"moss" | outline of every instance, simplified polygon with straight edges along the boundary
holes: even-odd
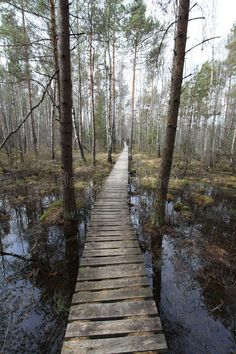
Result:
[[[43,223],[55,224],[58,219],[59,219],[61,214],[62,214],[63,202],[63,200],[59,199],[61,200],[57,200],[51,203],[48,208],[44,211],[40,218],[40,221]]]
[[[189,210],[183,210],[181,213],[182,217],[184,217],[184,218],[189,220],[193,220],[193,213]]]
[[[188,206],[183,204],[184,203],[179,202],[175,204],[174,205],[174,210],[178,212],[180,212],[184,210],[187,211],[189,210],[189,207]]]
[[[167,197],[168,203],[170,201],[174,201],[175,200],[175,196],[173,194],[169,193],[168,192]]]
[[[169,186],[170,189],[177,190],[182,189],[187,186],[191,184],[191,181],[190,181],[186,179],[170,179]]]
[[[214,204],[214,200],[211,196],[199,194],[200,193],[193,193],[191,196],[192,199],[197,206],[205,207],[206,206],[210,206]]]
[[[88,183],[87,181],[79,180],[80,179],[76,180],[75,185],[74,183],[74,187],[76,190],[80,190],[83,189],[87,187]]]
[[[158,181],[156,177],[153,177],[145,176],[140,178],[140,186],[144,188],[155,190],[157,189],[157,183]]]

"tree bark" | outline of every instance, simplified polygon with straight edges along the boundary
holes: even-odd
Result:
[[[135,115],[135,92],[136,76],[136,72],[137,54],[137,45],[135,45],[134,50],[133,70],[132,86],[132,90],[131,107],[131,126],[130,143],[130,152],[132,152],[133,146],[134,125]]]
[[[26,73],[27,84],[28,90],[29,103],[29,107],[31,112],[31,122],[32,136],[34,149],[36,156],[38,153],[38,147],[36,131],[35,127],[34,116],[32,108],[33,108],[32,89],[31,76],[31,72],[29,60],[29,54],[28,45],[25,45],[24,47],[25,53]],[[22,16],[23,30],[26,44],[28,41],[26,28],[25,19],[24,10],[22,10]]]
[[[168,189],[168,185],[169,181],[172,164],[175,140],[180,102],[184,63],[187,36],[187,32],[189,13],[189,8],[190,0],[179,0],[179,7],[174,52],[172,68],[172,72],[169,105],[167,119],[166,135],[165,136],[164,149],[161,167],[159,179],[160,184],[158,189],[157,212],[159,224],[161,227],[165,222],[165,207]]]
[[[113,134],[112,127],[113,129],[112,116],[113,111],[112,108],[113,108],[112,105],[112,62],[110,50],[110,41],[108,44],[108,54],[109,60],[108,75],[109,88],[108,91],[108,119],[107,121],[108,127],[107,131],[108,135],[107,140],[108,160],[106,160],[110,163],[112,163],[112,142]]]
[[[116,54],[116,43],[114,38],[113,42],[112,49],[112,55],[113,59],[112,66],[112,136],[113,150],[115,153],[116,145],[116,103],[116,66],[115,68],[116,62],[115,58]]]
[[[58,17],[59,39],[58,43],[59,55],[59,73],[60,95],[60,129],[61,151],[61,157],[63,181],[64,218],[67,220],[71,220],[75,218],[75,211],[76,207],[75,203],[75,199],[73,175],[72,140],[72,91],[71,72],[70,49],[69,17],[69,5],[68,0],[58,0]]]
[[[89,58],[90,78],[90,89],[91,101],[92,129],[92,163],[94,167],[96,164],[96,130],[95,113],[95,109],[94,90],[94,62],[93,43],[93,37],[91,32],[89,35]]]
[[[72,116],[74,128],[76,138],[82,161],[86,164],[87,162],[85,157],[83,148],[80,138],[80,131],[78,121],[76,118],[76,117],[74,109],[72,109]]]

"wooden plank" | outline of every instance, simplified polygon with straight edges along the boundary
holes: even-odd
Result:
[[[153,335],[131,336],[113,338],[93,339],[84,340],[74,339],[65,341],[62,349],[62,353],[67,353],[88,354],[88,352],[94,354],[109,354],[114,353],[118,354],[127,353],[131,353],[137,351],[141,352],[146,351],[155,350],[159,353],[164,353],[167,351],[167,347],[164,335],[162,334],[157,334]]]
[[[106,234],[111,235],[136,235],[134,231],[129,227],[119,227],[119,228],[111,226],[105,226],[103,227],[90,227],[88,232],[87,234],[88,236],[92,234],[100,235],[104,235],[105,236]]]
[[[87,321],[81,320],[69,323],[66,333],[65,337],[67,338],[92,336],[111,335],[135,333],[142,331],[143,332],[152,332],[159,333],[162,329],[161,323],[159,317],[134,317],[132,318],[120,319],[116,320],[102,321]]]
[[[110,303],[100,303],[82,304],[71,306],[71,310],[69,316],[69,321],[80,319],[94,319],[117,318],[133,316],[152,315],[157,315],[157,311],[155,303],[153,300],[143,300],[135,301],[131,300],[129,301],[122,301]]]
[[[124,236],[124,235],[128,237],[128,236],[133,235],[131,236],[136,236],[135,232],[132,230],[127,229],[123,230],[118,229],[114,230],[104,229],[90,229],[88,233],[87,232],[87,236],[93,236],[91,235],[98,236],[113,236],[117,235],[120,236]]]
[[[89,242],[85,243],[85,245],[84,249],[86,250],[90,250],[111,249],[115,249],[123,247],[128,248],[139,247],[138,241],[136,240],[127,240],[123,241],[113,241],[93,242]]]
[[[120,278],[126,276],[126,277],[133,276],[145,275],[144,265],[142,264],[126,264],[122,265],[112,265],[100,267],[92,268],[94,267],[81,267],[79,271],[78,278],[80,280],[90,280],[114,278]]]
[[[84,250],[83,253],[83,257],[95,257],[106,256],[133,255],[141,255],[141,252],[139,247],[135,247],[137,248],[130,248],[124,249],[126,248],[112,249],[108,249],[98,250]]]
[[[72,300],[72,304],[85,303],[97,302],[108,301],[112,301],[143,298],[152,298],[153,294],[150,288],[145,288],[139,287],[141,288],[130,288],[112,289],[97,291],[84,291],[79,293],[75,293],[73,296]]]
[[[111,221],[108,223],[107,221],[99,220],[92,220],[90,223],[90,227],[97,228],[103,228],[108,230],[112,228],[112,227],[115,229],[126,230],[129,226],[130,228],[130,221],[126,222],[118,221],[117,220]]]
[[[82,266],[88,266],[101,265],[118,264],[135,263],[139,263],[143,264],[144,260],[143,256],[141,255],[136,255],[132,256],[126,256],[100,257],[95,257],[89,258],[91,257],[82,258],[80,264]]]
[[[86,238],[86,242],[99,242],[116,241],[126,241],[128,240],[133,241],[137,240],[137,237],[135,236],[125,236],[115,235],[109,236],[111,235],[107,235],[102,237],[100,236],[87,236]]]
[[[132,287],[145,286],[149,286],[148,280],[146,276],[135,276],[137,277],[120,278],[110,279],[91,281],[79,281],[76,283],[76,287],[75,292],[81,291],[96,290],[110,289],[115,288]]]

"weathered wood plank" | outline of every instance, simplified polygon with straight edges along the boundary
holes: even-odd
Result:
[[[145,275],[146,273],[142,264],[125,264],[121,265],[112,265],[93,268],[94,267],[81,267],[79,271],[78,278],[80,280],[92,280],[101,279],[116,278],[120,278],[125,276],[127,277],[137,275]]]
[[[76,287],[75,292],[81,291],[96,290],[110,289],[117,288],[130,287],[149,286],[148,280],[146,276],[133,276],[135,277],[121,278],[107,279],[103,280],[89,281],[79,281],[76,283]]]
[[[139,247],[135,247],[137,248],[127,248],[111,249],[95,250],[84,250],[83,252],[83,256],[86,257],[91,257],[110,256],[129,255],[141,255],[141,252]]]
[[[138,241],[136,240],[126,240],[124,241],[115,241],[91,242],[87,242],[85,245],[84,249],[87,250],[92,250],[109,249],[115,249],[123,247],[128,248],[139,247]]]
[[[138,351],[146,351],[155,350],[159,353],[163,353],[167,351],[167,348],[165,338],[163,334],[155,334],[157,335],[128,336],[124,337],[112,338],[97,339],[83,340],[76,339],[65,341],[62,349],[62,353],[68,353],[87,354],[88,352],[94,354],[106,354],[117,353],[115,354],[128,353]]]
[[[87,353],[100,354],[143,352],[163,352],[167,349],[164,336],[159,334],[162,330],[156,307],[152,298],[152,294],[145,271],[143,259],[135,233],[132,228],[127,201],[128,179],[128,152],[124,151],[109,176],[93,208],[84,251],[80,266],[75,292],[73,298],[66,335],[66,340],[63,346],[62,353],[74,353],[83,354]]]
[[[102,229],[95,229],[97,230],[92,229],[88,231],[87,235],[88,237],[93,235],[96,236],[114,236],[116,235],[123,236],[125,235],[127,237],[131,235],[132,236],[136,236],[135,232],[133,230],[129,230],[128,228],[123,230],[118,229],[114,230]]]
[[[71,307],[71,310],[69,316],[69,321],[80,319],[97,319],[114,318],[132,316],[153,315],[157,315],[157,311],[155,303],[153,300],[143,300],[135,301],[131,300],[129,301],[122,301],[111,303],[100,303],[82,304],[76,305]]]
[[[129,299],[148,298],[152,298],[153,294],[150,288],[145,288],[139,287],[141,288],[134,288],[136,289],[131,288],[127,289],[126,288],[116,289],[110,289],[98,291],[86,291],[74,294],[72,300],[72,304],[84,303],[88,303],[95,302],[124,300]]]
[[[112,235],[119,234],[124,235],[128,235],[132,234],[135,235],[134,229],[133,231],[130,227],[131,226],[126,227],[120,226],[121,227],[108,226],[104,225],[106,226],[99,226],[95,228],[96,227],[90,227],[88,231],[88,235],[93,234],[99,235],[100,234],[105,235],[107,234]]]
[[[83,266],[105,265],[114,264],[118,264],[135,263],[139,263],[143,264],[144,260],[143,256],[141,255],[136,255],[134,256],[126,256],[100,257],[95,257],[89,258],[91,257],[82,258],[81,261],[80,265]]]
[[[82,320],[69,323],[65,337],[67,338],[95,336],[125,334],[141,332],[154,332],[159,333],[162,329],[160,319],[157,317],[134,317],[132,318],[120,319],[116,320],[102,321],[86,321]]]
[[[133,241],[137,240],[137,237],[133,236],[123,236],[117,235],[109,236],[111,235],[107,235],[102,237],[100,236],[92,236],[86,237],[86,242],[99,242],[116,241]]]

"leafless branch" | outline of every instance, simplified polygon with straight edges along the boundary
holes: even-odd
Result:
[[[43,39],[39,39],[31,42],[25,43],[9,44],[0,44],[0,47],[16,47],[29,46],[45,41],[51,41],[51,39],[49,38],[41,38]]]
[[[216,37],[213,37],[206,39],[194,46],[187,50],[185,53],[186,54],[192,50],[193,49],[194,49],[199,46],[211,40],[217,39],[222,37],[218,36],[214,36]]]
[[[44,19],[48,21],[50,21],[52,20],[48,17],[31,10],[27,10],[24,8],[23,8],[15,3],[15,1],[4,0],[4,2],[11,6],[12,6],[16,9],[20,11],[25,11],[23,12],[28,13],[30,14]]]
[[[189,23],[190,21],[199,20],[203,20],[206,18],[203,16],[199,17],[197,17],[189,19]]]
[[[32,108],[30,111],[18,125],[15,129],[11,131],[3,141],[0,146],[0,150],[4,147],[6,143],[10,138],[13,135],[17,132],[31,115],[34,110],[39,107],[41,103],[42,103],[44,99],[46,94],[47,94],[48,88],[50,87],[51,83],[55,76],[56,76],[57,72],[56,71],[50,79],[44,90],[41,98],[38,103],[34,106]]]
[[[190,77],[194,74],[191,73],[186,76],[184,78],[183,76],[183,80],[188,78],[189,77]]]

